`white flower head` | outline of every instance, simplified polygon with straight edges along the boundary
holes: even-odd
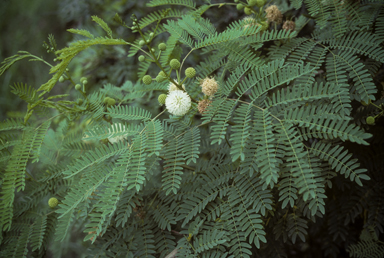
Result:
[[[165,101],[166,108],[167,108],[170,113],[177,116],[181,116],[187,113],[191,106],[191,99],[187,93],[180,90],[174,90],[169,93]]]
[[[108,129],[109,133],[115,134],[120,133],[124,131],[126,131],[126,126],[124,124],[120,123],[114,123],[111,131],[111,128]],[[108,137],[108,140],[113,144],[123,140],[127,138],[125,137],[127,136],[121,135],[120,136]]]
[[[168,87],[169,92],[175,91],[176,90],[180,90],[176,85],[171,82],[170,83]],[[185,91],[185,86],[183,83],[182,87]]]

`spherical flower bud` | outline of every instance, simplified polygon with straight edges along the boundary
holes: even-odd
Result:
[[[276,5],[272,5],[265,9],[266,14],[266,18],[271,22],[277,22],[275,23],[280,24],[282,21],[283,16],[281,12]]]
[[[217,81],[213,78],[208,78],[208,77],[201,81],[202,92],[206,95],[208,96],[212,96],[217,92],[218,88],[218,84]]]
[[[294,31],[295,29],[295,22],[293,21],[285,21],[282,27],[284,30],[289,31]]]
[[[51,208],[55,208],[58,204],[59,203],[57,199],[57,198],[52,197],[52,198],[49,199],[48,204]]]
[[[189,110],[191,106],[191,100],[188,94],[187,93],[180,90],[174,90],[176,91],[171,91],[168,95],[165,101],[165,104],[168,111],[172,114],[177,116],[181,116],[186,114]]]
[[[366,123],[369,125],[373,125],[375,122],[375,118],[371,116],[370,116],[366,118]]]
[[[142,80],[143,80],[143,83],[147,85],[151,84],[152,80],[152,79],[150,75],[145,75]]]
[[[211,105],[212,101],[208,99],[205,99],[198,102],[198,110],[200,114],[205,114],[203,113],[207,110],[206,109],[209,105],[210,103]]]
[[[60,76],[59,81],[60,83],[64,82],[65,78],[62,76]]]
[[[159,75],[155,78],[156,82],[160,83],[166,80],[166,78],[160,75]]]
[[[193,78],[196,74],[196,70],[192,67],[190,67],[186,69],[185,72],[186,77],[191,78]]]
[[[77,101],[78,105],[81,105],[83,103],[83,99],[80,99],[80,97]]]
[[[135,30],[136,28],[136,26],[132,26],[131,29],[131,30]]]
[[[145,41],[144,40],[140,40],[139,43],[140,47],[141,46],[145,45]]]
[[[175,69],[179,69],[180,65],[180,62],[176,59],[172,59],[170,62],[170,66],[171,68],[177,70]]]
[[[80,91],[81,89],[81,85],[80,84],[76,84],[75,87],[76,90]]]
[[[112,98],[108,98],[107,103],[105,103],[109,106],[112,106],[116,104],[116,100]]]
[[[161,105],[165,104],[165,99],[166,101],[167,95],[165,94],[161,94],[160,96],[159,94],[158,101]]]
[[[81,77],[80,80],[81,83],[85,84],[84,81],[87,81],[87,77]]]
[[[253,9],[249,7],[245,7],[244,9],[244,13],[248,15],[252,14]]]
[[[150,51],[155,52],[155,49],[153,48],[150,49],[152,50]]]
[[[149,35],[152,39],[153,35],[154,37],[154,33],[151,32]]]
[[[237,4],[236,7],[238,11],[239,11],[243,10],[244,6],[243,4]]]
[[[145,60],[145,56],[141,55],[140,55],[138,59],[141,63],[142,62]]]
[[[248,0],[248,5],[251,6],[255,6],[257,4],[257,0]]]
[[[256,0],[256,6],[260,8],[264,6],[266,2],[266,0]]]
[[[88,83],[88,81],[87,80],[83,80],[83,83],[84,85]]]
[[[158,46],[159,50],[164,51],[166,50],[166,44],[164,43],[160,43]]]

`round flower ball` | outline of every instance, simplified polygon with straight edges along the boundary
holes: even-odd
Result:
[[[76,84],[75,87],[75,89],[80,91],[81,89],[81,85],[80,84]]]
[[[166,44],[164,43],[160,43],[158,46],[159,50],[164,51],[166,50]]]
[[[237,4],[236,7],[238,11],[241,11],[244,7],[244,5],[242,4]]]
[[[172,114],[177,116],[181,116],[186,114],[190,108],[191,106],[191,99],[187,93],[180,90],[174,90],[176,91],[171,91],[168,95],[165,101],[165,104],[168,111]]]
[[[150,75],[145,75],[142,80],[143,80],[143,83],[147,85],[151,84],[152,80],[152,79]]]
[[[245,7],[244,9],[244,13],[248,15],[251,15],[252,13],[252,8],[248,7]]]
[[[202,87],[202,91],[205,95],[210,96],[212,96],[216,93],[218,89],[218,85],[217,81],[213,78],[208,78],[208,77],[204,79],[201,82],[200,86]]]
[[[161,94],[160,96],[159,94],[158,101],[161,105],[165,104],[165,99],[166,101],[167,95],[165,94]]]
[[[61,83],[65,81],[65,78],[62,76],[60,76],[59,81]]]
[[[146,43],[145,42],[144,40],[140,40],[139,43],[140,46],[142,46]]]
[[[185,72],[186,77],[191,78],[193,78],[196,74],[196,70],[192,67],[190,67],[186,69]]]
[[[366,121],[368,125],[373,125],[375,122],[375,118],[371,116],[370,116],[366,118]]]
[[[145,60],[145,56],[141,55],[140,55],[138,59],[141,63],[142,62]]]
[[[175,70],[180,68],[180,62],[176,59],[172,59],[170,62],[170,67]]]
[[[55,208],[58,204],[58,202],[57,198],[53,197],[49,199],[48,204],[51,208]]]
[[[250,6],[255,6],[257,4],[257,0],[248,0],[249,7]]]
[[[265,5],[266,1],[267,0],[256,0],[256,3],[257,7],[261,8],[261,7]]]

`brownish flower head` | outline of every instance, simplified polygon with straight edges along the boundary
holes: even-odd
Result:
[[[281,12],[276,5],[272,5],[265,9],[266,14],[266,18],[267,18],[269,22],[277,22],[275,23],[280,24],[282,21],[283,16]]]
[[[285,21],[282,28],[287,31],[290,30],[290,31],[294,31],[295,29],[295,22],[293,21]]]
[[[218,89],[218,85],[217,81],[213,78],[210,78],[206,77],[206,78],[202,80],[200,86],[201,84],[202,90],[202,91],[205,95],[212,96],[216,93]]]
[[[204,114],[204,113],[206,110],[206,109],[212,101],[208,99],[205,99],[198,102],[198,109],[199,113]]]

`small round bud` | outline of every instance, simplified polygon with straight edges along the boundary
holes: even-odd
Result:
[[[111,97],[105,97],[103,101],[103,103],[107,105],[108,101],[110,98]]]
[[[57,58],[54,58],[53,61],[56,62],[57,60]]]
[[[155,52],[155,49],[153,48],[150,49],[152,50],[150,51]]]
[[[196,74],[196,70],[192,67],[190,67],[186,69],[185,72],[186,77],[191,78],[193,78]]]
[[[152,79],[150,75],[145,75],[142,80],[143,80],[143,83],[147,85],[151,84],[152,80]]]
[[[59,81],[59,82],[63,83],[61,82],[64,82],[65,78],[62,76],[60,76]]]
[[[239,2],[239,0],[234,0],[235,3]]]
[[[145,41],[144,40],[140,40],[139,43],[140,46],[144,46],[145,45]]]
[[[138,59],[141,63],[142,62],[145,60],[145,56],[141,55],[140,55]]]
[[[67,73],[69,70],[67,67],[66,69]]]
[[[245,7],[244,9],[244,13],[248,15],[251,15],[253,10],[253,9],[249,7]]]
[[[133,23],[133,25],[137,25],[136,21],[133,21],[132,25]]]
[[[176,70],[176,69],[180,68],[180,62],[176,59],[172,59],[170,62],[170,66],[171,68]]]
[[[136,26],[132,26],[131,29],[131,30],[135,30],[136,28]]]
[[[165,102],[167,95],[165,94],[161,94],[160,96],[159,94],[158,101],[161,105],[165,104]]]
[[[112,98],[108,98],[107,103],[108,106],[112,106],[116,104],[116,100]]]
[[[154,79],[159,83],[160,83],[166,80],[166,78],[160,75],[156,75],[158,76]]]
[[[250,6],[255,6],[257,4],[257,0],[248,0],[249,7]]]
[[[75,87],[76,90],[80,91],[81,89],[81,85],[80,84],[76,84]]]
[[[48,204],[51,208],[55,208],[58,204],[59,203],[57,199],[53,197],[49,199]]]
[[[87,80],[83,80],[83,83],[84,85],[88,83],[88,81]]]
[[[80,80],[80,82],[84,84],[84,81],[88,80],[87,79],[87,77],[81,77]]]
[[[154,37],[154,33],[151,32],[149,35],[152,39],[153,35]]]
[[[50,50],[47,50],[47,53],[50,53]]]
[[[237,4],[236,9],[237,7],[238,12],[239,11],[243,10],[244,6],[243,4]]]
[[[164,51],[166,50],[166,44],[164,43],[160,43],[158,46],[159,50]]]
[[[54,48],[52,47],[49,49],[52,51],[54,51]]]
[[[83,104],[83,99],[78,98],[80,99],[77,100],[78,105],[79,105]]]
[[[256,0],[256,6],[260,8],[264,6],[266,4],[266,0]]]
[[[371,116],[370,116],[366,118],[366,123],[369,125],[373,125],[375,122],[375,118]]]

